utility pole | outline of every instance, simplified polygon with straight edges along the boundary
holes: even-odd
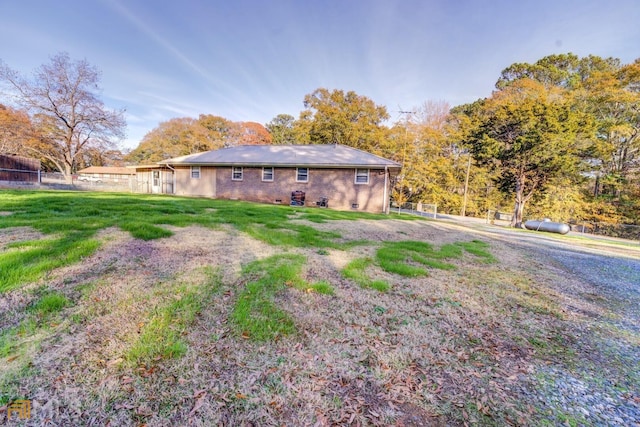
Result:
[[[403,143],[402,164],[402,172],[398,176],[396,181],[394,185],[398,193],[398,197],[405,201],[404,194],[405,196],[404,190],[406,182],[406,147],[409,134],[408,129],[409,115],[414,114],[414,112],[410,111],[404,111],[400,109],[399,114],[405,114],[405,139]],[[400,210],[401,204],[399,202],[398,204]],[[400,195],[404,195],[401,197]],[[411,192],[411,190],[408,191]],[[398,200],[395,201],[398,202]]]
[[[466,215],[467,196],[468,188],[468,184],[470,172],[471,160],[471,154],[469,151],[468,156],[468,160],[466,173],[464,189],[463,198],[463,204],[461,214],[461,216],[465,217]]]
[[[415,113],[411,111],[403,111],[401,110],[397,112],[400,114],[405,114],[405,140],[403,146],[403,155],[402,166],[404,169],[406,157],[406,148],[408,133],[408,124],[409,116]]]

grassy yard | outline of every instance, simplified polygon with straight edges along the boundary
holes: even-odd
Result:
[[[432,222],[408,216],[391,216],[218,200],[123,194],[0,190],[0,411],[0,418],[6,416],[8,405],[21,398],[33,401],[33,421],[69,425],[394,425],[535,425],[563,420],[570,425],[581,421],[529,398],[538,390],[535,367],[553,362],[572,367],[581,357],[570,327],[576,320],[566,307],[577,302],[558,288],[561,272],[530,261],[527,253],[472,232],[434,227]],[[600,311],[596,300],[588,308]],[[621,367],[620,378],[630,374]]]

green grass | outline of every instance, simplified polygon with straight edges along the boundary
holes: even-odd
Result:
[[[349,246],[334,241],[342,236],[338,233],[334,232],[325,232],[317,230],[310,226],[290,223],[275,223],[269,222],[265,224],[258,223],[242,224],[237,227],[242,231],[257,239],[269,244],[278,246],[332,248],[341,249]]]
[[[387,282],[380,280],[371,280],[365,271],[373,264],[373,260],[370,258],[357,258],[348,263],[343,269],[342,272],[343,277],[354,281],[361,287],[365,289],[373,289],[381,292],[385,292],[389,290],[390,286]]]
[[[474,240],[469,242],[461,242],[443,245],[437,250],[429,243],[418,241],[406,241],[386,242],[377,250],[375,259],[367,258],[358,258],[353,260],[344,267],[341,273],[346,278],[354,281],[363,288],[375,289],[382,292],[388,291],[391,286],[385,281],[371,279],[366,271],[374,264],[379,266],[384,271],[406,277],[413,277],[426,276],[429,268],[445,270],[454,270],[456,266],[441,260],[460,258],[465,251],[477,256],[485,263],[495,262],[495,258],[488,251],[489,245],[481,241]]]
[[[61,238],[45,239],[34,241],[26,241],[8,245],[8,249],[0,254],[0,292],[10,290],[24,283],[35,281],[56,268],[75,263],[94,253],[99,246],[99,241],[90,238],[86,233],[78,233],[72,232]]]
[[[248,264],[243,270],[243,276],[248,282],[244,290],[240,293],[234,306],[230,318],[237,334],[245,338],[257,341],[265,341],[274,340],[280,337],[295,334],[297,330],[293,319],[287,312],[278,307],[274,300],[278,293],[289,287],[305,291],[311,290],[323,294],[333,294],[333,289],[328,282],[320,282],[313,284],[309,284],[299,275],[306,260],[304,256],[292,254],[283,254],[274,256]]]
[[[41,297],[30,309],[32,312],[36,313],[39,317],[43,318],[60,311],[64,308],[70,304],[70,302],[67,297],[62,294],[54,292],[51,292]]]
[[[39,371],[29,363],[24,363],[19,366],[11,370],[1,377],[0,378],[0,405],[4,406],[13,401],[20,399],[28,399],[29,397],[24,395],[25,391],[21,386],[21,383],[24,378],[37,375]]]
[[[375,220],[382,218],[389,218],[385,215],[362,212],[339,211],[328,209],[300,209],[301,218],[316,223],[325,223],[329,221],[338,220],[370,219]],[[408,216],[406,220],[421,220],[421,218],[416,216]]]
[[[0,217],[0,228],[30,227],[44,234],[45,238],[35,241],[21,242],[10,245],[0,253],[0,292],[11,290],[23,284],[37,281],[56,268],[73,264],[93,254],[101,245],[95,238],[97,232],[109,227],[117,227],[140,239],[149,240],[172,236],[172,232],[165,227],[168,225],[182,227],[192,225],[198,225],[213,228],[228,224],[258,240],[274,245],[289,247],[307,247],[345,249],[368,242],[362,241],[343,242],[339,233],[318,231],[312,226],[291,222],[296,218],[319,222],[334,220],[385,219],[387,215],[356,212],[344,212],[311,208],[295,208],[235,201],[136,194],[52,191],[0,190],[4,210],[13,214]]]
[[[175,300],[164,306],[156,309],[142,329],[138,339],[126,354],[126,358],[133,366],[147,364],[158,358],[166,359],[180,357],[186,353],[187,346],[182,337],[190,324],[194,321],[196,314],[201,308],[201,300],[197,292],[190,290],[186,287],[176,289]]]
[[[324,280],[315,283],[310,286],[309,289],[319,294],[332,295],[335,293],[334,289],[328,281]]]
[[[459,257],[462,250],[452,245],[444,245],[441,251],[435,250],[429,243],[416,241],[401,241],[397,242],[385,242],[381,248],[376,252],[376,260],[384,271],[407,277],[413,277],[424,276],[428,274],[426,267],[441,269],[455,269],[454,265],[438,261],[441,259]]]
[[[486,263],[495,262],[495,258],[488,251],[489,245],[482,241],[475,240],[468,242],[457,242],[453,244],[447,244],[437,249],[428,243],[420,241],[409,241],[385,242],[376,254],[376,261],[384,271],[407,277],[427,276],[428,272],[427,267],[444,270],[453,270],[457,266],[441,260],[457,259],[461,257],[465,251],[474,255]]]
[[[462,248],[467,252],[481,259],[482,263],[493,263],[497,262],[496,258],[488,251],[490,246],[488,243],[478,240],[473,240],[468,242],[458,242],[454,244]]]
[[[60,320],[58,313],[73,303],[61,293],[45,291],[45,293],[27,308],[25,316],[17,326],[6,328],[0,331],[0,358],[6,369],[0,379],[0,406],[20,397],[21,391],[19,385],[21,380],[32,373],[31,353],[38,348],[43,339],[50,336],[52,328],[50,322]]]
[[[31,337],[35,335],[39,328],[38,323],[34,317],[28,317],[17,326],[4,329],[0,334],[0,357],[3,358],[14,355],[21,346],[23,342],[32,342]]]
[[[132,221],[132,222],[121,224],[120,227],[122,230],[127,231],[135,238],[147,241],[165,237],[169,237],[173,235],[171,231],[154,225],[142,222],[136,221]]]
[[[48,327],[47,322],[51,322],[54,316],[72,303],[65,295],[55,292],[46,292],[26,309],[27,314],[23,320],[16,326],[3,329],[0,333],[0,359],[14,355],[19,356],[20,349],[37,345],[39,340],[33,338]]]
[[[203,270],[205,278],[202,284],[196,285],[188,285],[170,286],[164,290],[165,297],[170,301],[155,308],[149,315],[149,320],[142,328],[138,338],[129,349],[125,356],[126,360],[133,366],[147,365],[162,359],[180,358],[188,351],[188,345],[183,338],[205,304],[220,291],[222,284],[220,272],[207,265]]]

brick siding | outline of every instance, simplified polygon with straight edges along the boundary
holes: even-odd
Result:
[[[270,203],[276,203],[289,204],[292,192],[298,190],[306,192],[306,206],[314,206],[322,197],[326,197],[330,208],[344,210],[359,210],[371,212],[383,212],[386,206],[384,187],[385,183],[384,170],[376,169],[369,170],[369,184],[355,184],[355,169],[309,169],[308,182],[296,182],[296,168],[274,168],[274,179],[270,182],[262,181],[262,168],[250,167],[243,167],[243,181],[232,181],[232,167],[217,167],[215,175],[216,180],[214,197],[224,199],[234,199]],[[208,168],[202,167],[203,171]]]

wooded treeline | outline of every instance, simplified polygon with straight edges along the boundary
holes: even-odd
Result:
[[[591,56],[581,58],[570,53],[545,57],[533,64],[517,63],[506,68],[497,79],[494,92],[489,97],[452,108],[443,101],[428,101],[407,111],[392,111],[364,96],[348,91],[320,88],[305,96],[299,117],[281,113],[264,125],[253,122],[234,122],[216,115],[202,114],[197,118],[175,118],[159,124],[129,153],[121,154],[114,141],[123,134],[122,112],[110,111],[95,97],[91,89],[97,87],[97,71],[84,62],[72,63],[64,53],[54,57],[33,81],[23,80],[0,63],[0,78],[14,87],[15,103],[0,101],[0,152],[36,156],[51,166],[69,173],[79,167],[127,162],[141,164],[212,149],[245,144],[343,144],[386,157],[404,165],[401,174],[395,178],[392,195],[397,203],[418,202],[437,204],[439,212],[484,216],[490,208],[513,213],[513,226],[525,219],[546,217],[559,221],[573,221],[640,224],[640,59],[628,65],[617,59]],[[86,104],[72,104],[64,94],[76,88],[87,88],[73,99],[83,99]],[[86,84],[66,87],[63,82],[75,79]],[[36,96],[53,91],[55,99]],[[73,126],[69,118],[83,119]]]

